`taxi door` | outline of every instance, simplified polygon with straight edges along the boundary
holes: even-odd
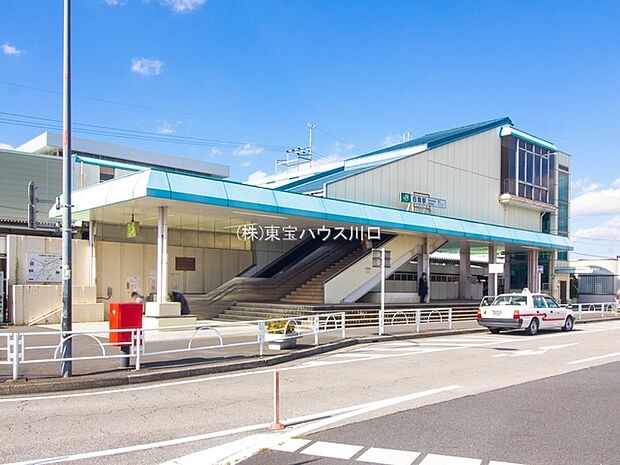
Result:
[[[564,308],[560,307],[557,303],[552,297],[548,296],[544,296],[544,299],[547,305],[549,313],[548,314],[548,318],[553,325],[557,327],[563,327],[568,311]]]

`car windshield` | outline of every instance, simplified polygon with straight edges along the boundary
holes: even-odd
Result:
[[[512,305],[527,306],[527,300],[526,296],[516,295],[504,295],[502,296],[498,296],[494,301],[492,305]]]

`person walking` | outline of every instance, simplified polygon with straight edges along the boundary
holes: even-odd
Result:
[[[420,303],[426,303],[426,298],[428,294],[428,283],[427,276],[425,272],[423,272],[419,280],[418,285],[418,293],[420,297]]]
[[[138,291],[133,291],[131,294],[131,298],[133,299],[135,303],[138,303],[143,304],[144,302],[144,297],[137,292]]]

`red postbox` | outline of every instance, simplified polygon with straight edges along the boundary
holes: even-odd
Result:
[[[134,329],[142,328],[142,320],[143,304],[130,302],[116,302],[109,305],[109,330]],[[109,343],[123,347],[128,347],[132,342],[132,335],[131,331],[111,331],[109,335]]]

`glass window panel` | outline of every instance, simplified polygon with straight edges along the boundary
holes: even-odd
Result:
[[[525,176],[526,168],[525,170],[526,162],[526,152],[522,150],[519,150],[519,180],[523,181],[525,180]]]
[[[541,164],[542,160],[540,156],[535,156],[534,159],[534,172],[535,176],[534,183],[539,186],[540,186],[542,182],[541,177]]]
[[[512,147],[509,152],[508,167],[508,175],[510,179],[515,179],[516,175],[516,155],[515,151]]]
[[[523,183],[519,183],[519,191],[518,196],[523,197],[525,197],[525,185]]]
[[[549,187],[548,178],[548,162],[549,164],[548,158],[543,158],[542,161],[542,174],[541,172],[542,181],[541,185],[544,187]]]
[[[532,184],[533,180],[533,174],[534,158],[533,154],[532,154],[528,152],[527,155],[526,177],[526,181]]]
[[[533,198],[532,189],[533,189],[532,186],[526,185],[525,197],[531,199]]]

